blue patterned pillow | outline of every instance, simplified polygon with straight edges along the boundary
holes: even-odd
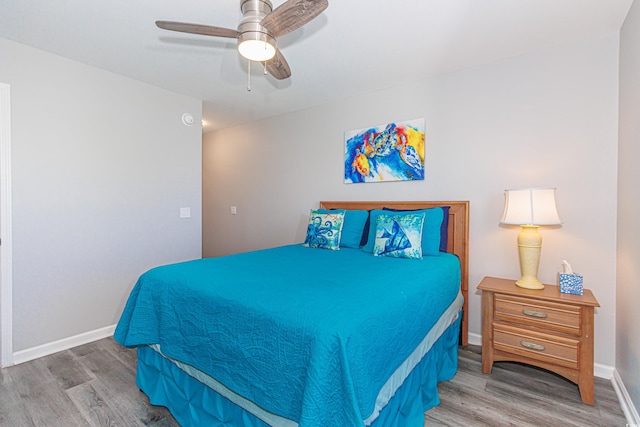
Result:
[[[376,226],[375,241],[373,251],[373,256],[386,256],[404,258],[422,258],[422,237],[423,227],[426,213],[408,213],[401,215],[378,215],[376,222]]]
[[[375,233],[377,222],[378,215],[402,215],[408,213],[425,213],[425,217],[422,236],[422,256],[438,256],[441,236],[440,228],[443,220],[443,209],[440,207],[413,211],[399,211],[395,212],[387,210],[372,210],[370,213],[370,225],[367,242],[362,250],[366,252],[373,252],[375,240]]]
[[[322,212],[318,210],[311,210],[310,217],[305,240],[303,246],[307,247],[328,249],[335,250],[339,250],[340,238],[344,221],[345,211],[343,210],[326,211]]]
[[[442,222],[440,228],[440,239],[439,252],[447,252],[448,246],[448,227],[450,206],[442,206],[434,209],[442,209],[443,213],[443,217]],[[429,213],[429,209],[423,210],[419,210],[399,209],[383,207],[383,210],[386,210],[394,212],[419,212],[424,210],[427,214],[425,218],[425,225],[423,229],[423,255],[429,255],[425,249],[425,239],[428,233],[427,228],[431,221]]]

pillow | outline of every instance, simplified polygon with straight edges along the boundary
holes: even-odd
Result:
[[[340,238],[344,220],[345,210],[338,210],[322,213],[315,210],[311,210],[306,237],[303,246],[313,248],[319,248],[335,250],[339,249]]]
[[[443,211],[443,220],[441,225],[440,234],[440,245],[439,252],[447,252],[448,246],[448,232],[449,214],[450,206],[442,206],[441,208]],[[383,210],[387,210],[397,212],[414,212],[417,210],[412,210],[398,209],[383,207]]]
[[[373,256],[388,256],[392,257],[422,259],[422,240],[423,226],[425,219],[426,213],[422,212],[420,213],[404,213],[396,215],[392,215],[382,214],[378,216],[376,222],[375,240],[373,251]]]
[[[422,235],[422,256],[438,256],[440,244],[440,229],[444,216],[442,207],[412,211],[412,213],[419,213],[424,212],[425,216]],[[407,212],[395,212],[387,210],[372,210],[370,213],[370,220],[369,237],[367,243],[362,249],[367,252],[373,252],[373,248],[375,243],[375,233],[377,217],[383,214],[392,216],[395,215],[401,215]]]
[[[367,216],[362,236],[360,243],[360,247],[361,247],[365,246],[368,240],[368,236],[370,228],[370,214],[371,210],[367,210]]]
[[[345,214],[343,226],[340,239],[340,247],[356,248],[357,249],[367,242],[362,243],[365,226],[369,216],[369,212],[365,210],[344,210]],[[336,211],[334,210],[318,209],[317,211],[321,213],[328,213]]]

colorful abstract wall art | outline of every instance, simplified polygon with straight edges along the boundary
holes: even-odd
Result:
[[[388,181],[424,180],[425,142],[425,122],[424,118],[345,132],[345,154],[344,175],[345,183],[379,182]]]

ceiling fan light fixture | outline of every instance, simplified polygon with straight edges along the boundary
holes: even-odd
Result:
[[[238,39],[238,50],[242,56],[252,61],[263,62],[273,58],[276,52],[275,43],[275,39],[267,34],[260,32],[247,32],[245,33],[241,33]]]
[[[238,50],[241,55],[249,60],[247,66],[250,74],[251,61],[264,63],[265,74],[270,73],[276,80],[283,80],[291,77],[291,70],[285,58],[276,43],[276,38],[291,32],[299,28],[314,19],[328,7],[328,0],[286,0],[274,10],[271,0],[239,0],[242,13],[242,18],[236,30],[216,26],[170,21],[156,21],[156,26],[162,29],[192,34],[229,38],[237,40]]]

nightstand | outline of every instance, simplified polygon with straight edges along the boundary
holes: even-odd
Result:
[[[561,375],[578,385],[582,401],[594,405],[594,387],[593,378],[594,360],[593,356],[594,308],[600,306],[590,290],[584,288],[583,295],[560,293],[558,286],[547,285],[541,290],[530,290],[517,287],[514,280],[491,277],[485,277],[477,288],[482,291],[482,369],[485,374],[490,374],[494,362],[499,361],[521,362],[543,368]]]

